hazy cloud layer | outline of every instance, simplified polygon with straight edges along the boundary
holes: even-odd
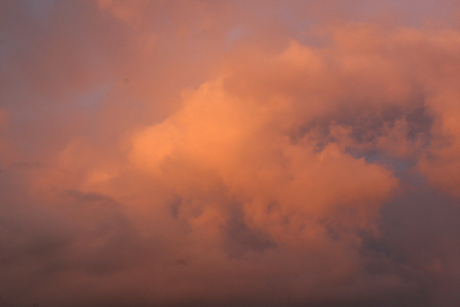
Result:
[[[460,283],[460,54],[459,9],[455,2],[408,1],[388,2],[282,1],[44,1],[3,1],[0,8],[0,306],[226,306],[457,306],[460,302],[456,293]]]

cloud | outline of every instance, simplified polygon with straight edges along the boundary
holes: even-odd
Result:
[[[457,8],[447,1],[452,13],[422,1],[412,17],[405,16],[413,2],[383,4],[352,1],[348,12],[343,4],[263,1],[217,3],[212,1],[110,1],[74,2],[42,1],[2,4],[0,42],[2,56],[0,101],[0,234],[1,303],[13,306],[151,306],[296,306],[301,305],[324,306],[457,306],[455,291],[458,287],[458,179],[460,135],[458,97],[460,35],[451,16]],[[443,17],[446,24],[433,24]]]

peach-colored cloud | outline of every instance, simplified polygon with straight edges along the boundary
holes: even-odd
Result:
[[[458,251],[460,149],[459,64],[460,35],[448,13],[432,3],[404,1],[382,5],[375,1],[326,2],[234,1],[134,1],[102,0],[75,2],[44,1],[0,4],[0,56],[5,59],[0,68],[0,247],[0,305],[29,306],[33,304],[59,306],[228,305],[232,306],[347,305],[421,306],[456,305],[454,290],[460,285]],[[422,20],[442,17],[448,25],[422,24]]]
[[[232,196],[241,201],[248,223],[262,232],[267,232],[281,240],[300,240],[304,236],[308,237],[311,226],[305,226],[317,219],[329,218],[338,219],[336,210],[355,210],[359,213],[355,225],[367,226],[367,214],[374,215],[379,203],[387,197],[398,181],[383,167],[365,163],[363,159],[354,159],[334,145],[329,145],[320,152],[315,152],[315,144],[307,141],[293,145],[283,130],[285,123],[279,121],[291,112],[288,101],[284,107],[282,98],[278,104],[271,105],[261,101],[244,100],[223,89],[222,80],[203,85],[194,93],[185,98],[184,108],[161,123],[134,134],[133,149],[130,155],[132,163],[142,171],[152,172],[165,179],[170,179],[172,187],[180,196],[190,197],[184,189],[191,184],[195,187],[200,168],[213,174]],[[284,234],[284,225],[290,218],[294,218],[298,228],[291,234]],[[292,62],[296,64],[305,56],[301,54]],[[179,162],[180,168],[171,167]],[[216,209],[205,204],[210,211]],[[344,215],[344,220],[353,217]],[[202,190],[211,188],[203,185]]]

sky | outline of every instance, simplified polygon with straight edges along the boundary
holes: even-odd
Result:
[[[459,306],[460,270],[460,7],[457,1],[307,1],[278,1],[18,0],[0,0],[0,306],[120,306],[183,306],[442,307]]]

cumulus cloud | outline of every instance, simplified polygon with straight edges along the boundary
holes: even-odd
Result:
[[[2,59],[0,86],[0,240],[1,252],[0,303],[9,306],[152,306],[305,306],[457,306],[455,290],[460,284],[458,254],[460,134],[458,97],[460,36],[452,17],[458,8],[446,1],[451,11],[423,2],[412,17],[404,16],[415,2],[392,3],[349,1],[348,12],[342,4],[307,2],[121,1],[103,0],[80,2],[37,1],[2,3],[0,42]]]

